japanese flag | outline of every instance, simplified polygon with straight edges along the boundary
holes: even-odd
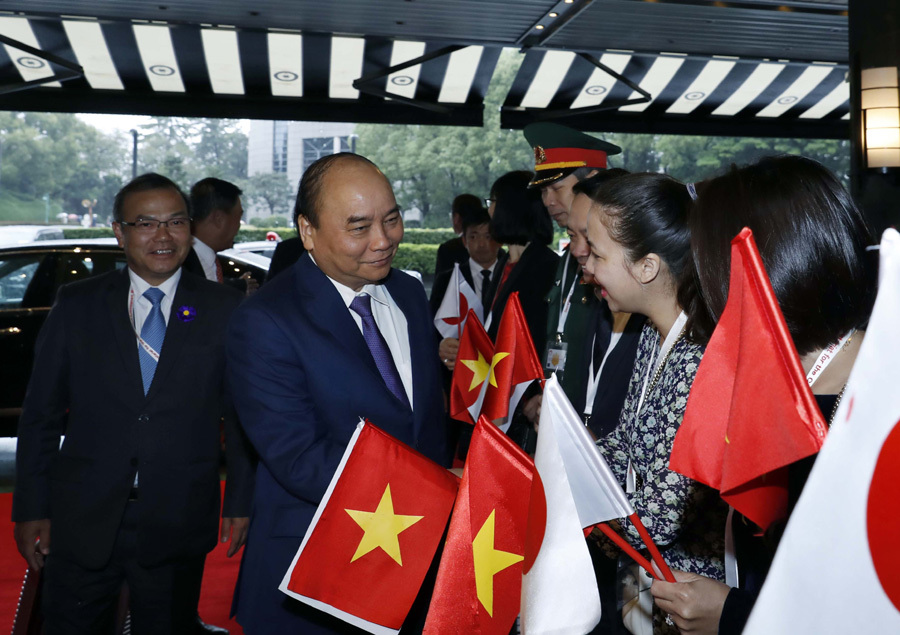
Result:
[[[900,234],[890,228],[882,238],[879,292],[869,327],[829,434],[789,522],[769,574],[744,634],[756,635],[811,633],[900,633],[900,423],[900,394],[897,367],[900,351]]]
[[[435,316],[434,323],[443,338],[459,338],[465,324],[469,310],[473,309],[476,315],[483,315],[482,304],[475,292],[462,275],[459,264],[455,263],[448,286]]]

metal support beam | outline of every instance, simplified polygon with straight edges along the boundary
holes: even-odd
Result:
[[[522,46],[523,52],[529,48],[542,46],[549,40],[566,26],[570,22],[581,14],[592,4],[594,0],[581,0],[580,2],[571,6],[563,14],[558,17],[548,26],[540,31],[540,35],[534,35],[536,23],[526,32],[519,36],[514,44]]]
[[[9,46],[45,60],[53,64],[64,67],[65,70],[57,72],[52,76],[36,80],[17,82],[0,86],[0,94],[18,92],[56,81],[61,82],[84,76],[83,68],[79,65],[70,61],[0,34],[0,42]]]
[[[394,73],[452,53],[467,47],[463,45],[451,45],[383,70],[359,78],[353,81],[353,87],[361,92],[401,102],[427,110],[444,114],[448,114],[454,111],[452,107],[422,101],[391,93],[379,87],[373,86],[371,84],[387,77]]]
[[[573,109],[535,110],[535,120],[551,120],[617,109],[624,106],[652,102],[652,95],[631,80],[603,63],[595,57],[587,53],[578,53],[578,55],[595,66],[624,84],[641,95],[615,104],[606,104]],[[528,109],[512,108],[503,108],[502,112],[528,112]]]

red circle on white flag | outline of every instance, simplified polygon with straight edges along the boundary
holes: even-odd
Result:
[[[870,486],[867,504],[867,524],[868,544],[875,570],[881,586],[895,607],[900,611],[900,542],[897,537],[900,532],[900,508],[897,503],[900,498],[900,420],[890,432],[881,449],[875,467]]]

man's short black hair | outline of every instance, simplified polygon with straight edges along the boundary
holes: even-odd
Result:
[[[298,226],[299,217],[304,215],[313,227],[318,227],[318,215],[320,202],[320,192],[325,175],[334,165],[343,161],[355,161],[368,164],[378,169],[373,162],[363,156],[348,152],[342,152],[320,158],[309,166],[302,176],[299,184],[297,197],[294,209],[294,215],[295,226]]]
[[[472,194],[464,193],[455,197],[452,203],[451,213],[459,215],[462,221],[465,222],[465,218],[469,213],[476,212],[483,209],[482,199]]]
[[[217,178],[209,177],[196,182],[190,190],[190,198],[192,214],[192,220],[201,221],[208,217],[213,211],[218,210],[228,213],[237,203],[243,191],[232,183]]]
[[[123,210],[124,199],[131,194],[141,192],[160,189],[173,189],[181,196],[184,201],[187,212],[190,216],[191,210],[191,206],[190,201],[177,184],[167,177],[156,173],[146,173],[133,179],[119,190],[115,197],[113,205],[113,217],[116,222],[124,221]]]
[[[490,224],[491,218],[486,209],[479,207],[481,208],[471,210],[465,215],[463,217],[462,223],[463,235],[465,235],[469,228],[487,224]]]

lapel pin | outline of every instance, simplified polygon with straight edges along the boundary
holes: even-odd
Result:
[[[183,322],[188,323],[194,320],[197,316],[196,309],[191,306],[185,305],[178,308],[178,315],[179,319]]]

